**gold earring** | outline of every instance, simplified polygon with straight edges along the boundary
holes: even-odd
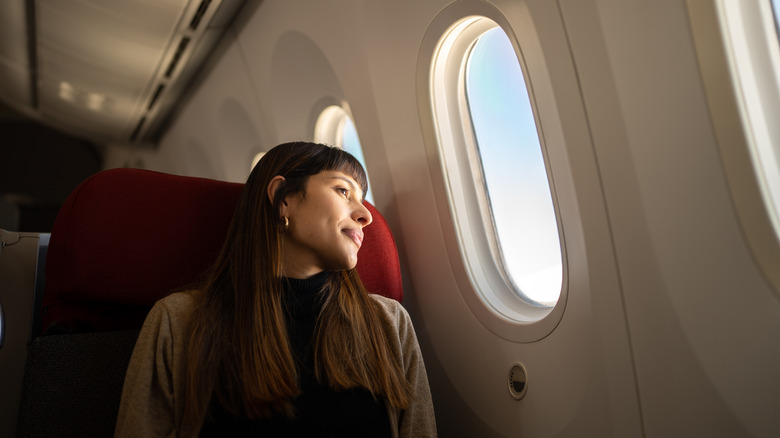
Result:
[[[289,228],[289,222],[288,217],[285,216],[284,219],[284,223],[283,232],[287,232]]]

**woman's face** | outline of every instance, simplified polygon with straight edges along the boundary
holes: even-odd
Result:
[[[339,171],[324,171],[309,177],[305,189],[305,196],[301,194],[288,195],[282,207],[282,214],[289,219],[289,230],[284,234],[283,261],[284,276],[296,278],[307,278],[324,270],[341,270],[354,268],[357,262],[357,254],[363,239],[363,228],[372,222],[371,214],[362,203],[363,194],[361,188],[351,176]]]

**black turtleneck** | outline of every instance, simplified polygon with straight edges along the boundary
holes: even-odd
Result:
[[[211,405],[212,420],[204,424],[200,436],[297,436],[380,437],[392,435],[385,405],[382,400],[375,400],[368,390],[361,388],[337,391],[323,383],[317,382],[314,376],[313,341],[316,324],[327,291],[323,292],[329,276],[328,272],[323,272],[306,279],[283,278],[284,295],[283,300],[289,337],[298,371],[301,395],[293,400],[295,417],[290,419],[281,415],[254,421],[232,417],[218,406]]]

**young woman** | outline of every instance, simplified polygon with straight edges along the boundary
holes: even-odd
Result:
[[[364,170],[355,158],[340,149],[312,143],[299,142],[280,145],[267,152],[249,176],[223,248],[203,286],[196,291],[175,293],[158,302],[149,314],[137,342],[126,377],[115,436],[359,436],[363,437],[436,436],[435,421],[425,368],[409,316],[397,301],[368,293],[354,270],[365,227],[371,223],[371,215],[362,203],[367,186]]]

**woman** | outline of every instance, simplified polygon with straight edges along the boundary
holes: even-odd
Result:
[[[148,316],[138,340],[127,372],[115,436],[304,436],[435,436],[436,428],[426,373],[409,315],[396,301],[367,293],[354,269],[365,226],[371,224],[371,215],[362,203],[367,187],[365,174],[357,159],[339,149],[312,143],[297,142],[278,145],[265,155],[248,178],[223,248],[200,290],[173,294],[158,302]]]

